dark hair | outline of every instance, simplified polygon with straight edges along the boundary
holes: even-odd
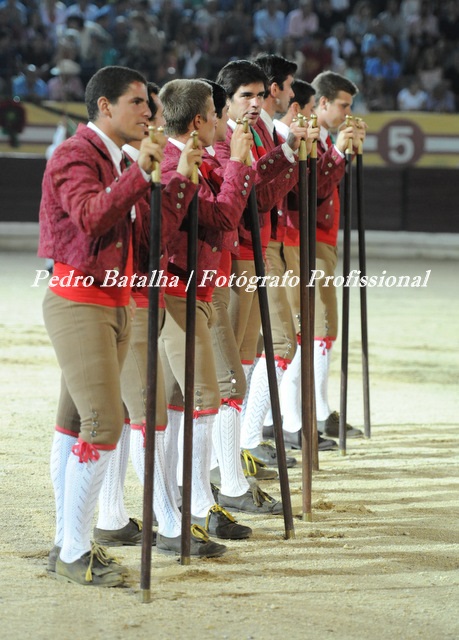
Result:
[[[330,71],[324,71],[317,76],[311,83],[316,92],[316,101],[320,99],[322,96],[331,101],[335,100],[339,92],[342,91],[354,96],[358,93],[358,88],[354,83],[345,77],[337,73]]]
[[[294,95],[290,100],[289,107],[293,102],[297,102],[302,110],[308,103],[310,99],[316,92],[313,86],[309,83],[303,80],[298,79],[293,82],[291,86]]]
[[[211,80],[199,78],[210,85],[212,89],[212,95],[216,111],[217,118],[221,118],[223,109],[225,107],[227,99],[227,95],[225,89],[219,84]]]
[[[151,112],[150,120],[153,120],[155,117],[158,109],[157,105],[153,99],[152,94],[157,96],[159,94],[160,88],[156,83],[152,82],[147,82],[148,101],[148,105]]]
[[[205,119],[207,116],[207,102],[209,97],[212,97],[212,88],[206,81],[187,79],[176,79],[168,82],[163,86],[159,94],[164,109],[163,114],[166,122],[165,131],[168,135],[182,135],[187,133],[189,125],[195,116],[199,114]]]
[[[224,88],[230,100],[239,88],[244,85],[258,82],[263,83],[265,91],[268,89],[268,80],[262,68],[254,63],[247,60],[239,60],[230,62],[223,67],[217,75],[216,82]]]
[[[279,55],[273,54],[260,54],[254,59],[254,63],[261,67],[265,73],[268,79],[268,84],[277,83],[282,91],[284,82],[290,74],[292,76],[297,72],[297,64]]]
[[[146,87],[147,82],[144,76],[137,71],[126,67],[118,66],[108,66],[98,70],[91,78],[87,85],[85,93],[85,101],[89,120],[92,121],[98,117],[99,111],[97,101],[102,97],[106,97],[111,103],[116,104],[119,98],[127,92],[129,85],[135,82],[143,83]]]

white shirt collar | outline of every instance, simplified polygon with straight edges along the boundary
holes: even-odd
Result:
[[[120,164],[122,157],[122,152],[120,148],[99,128],[92,122],[88,122],[87,126],[92,130],[99,136],[106,146],[113,163],[115,166],[119,174],[121,174]]]
[[[182,142],[171,137],[169,137],[168,140],[170,142],[175,146],[181,151],[185,148],[185,144]]]
[[[140,153],[139,149],[136,148],[129,144],[125,144],[124,146],[123,144],[122,151],[123,151],[135,162],[136,162],[138,158]]]
[[[289,126],[280,120],[278,118],[273,121],[276,131],[286,140],[289,134],[290,130]]]
[[[260,116],[267,128],[271,135],[272,137],[274,129],[274,124],[273,120],[269,114],[262,108],[261,111]]]
[[[329,137],[329,132],[325,127],[321,126],[320,129],[320,140],[322,144],[325,149],[328,147],[327,141],[328,135]]]

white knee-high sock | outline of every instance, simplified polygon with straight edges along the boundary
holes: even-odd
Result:
[[[101,486],[113,451],[98,450],[99,459],[80,462],[78,456],[72,453],[69,457],[66,470],[64,506],[64,538],[60,558],[67,563],[73,562],[91,549],[91,530],[94,513]]]
[[[99,512],[97,524],[97,528],[108,530],[117,530],[121,529],[129,523],[129,517],[124,504],[124,484],[129,457],[130,439],[130,434],[131,430],[130,426],[127,422],[123,427],[117,446],[111,457],[104,479],[99,496]]]
[[[270,397],[268,380],[266,362],[266,358],[260,358],[254,369],[251,380],[250,388],[244,420],[242,424],[241,435],[241,447],[249,449],[254,448],[259,445],[262,440],[262,433],[264,420],[270,404]],[[284,369],[280,366],[276,366],[276,372],[278,387],[284,374]]]
[[[171,489],[172,493],[175,497],[175,502],[179,507],[181,504],[181,495],[179,489],[177,477],[179,457],[179,437],[181,426],[183,423],[184,412],[171,409],[167,410],[168,421],[166,430],[164,443],[167,468],[167,476],[168,484]]]
[[[317,420],[322,421],[327,419],[331,412],[328,401],[328,388],[329,368],[331,352],[331,345],[328,349],[324,342],[319,339],[314,341],[314,372],[315,388],[316,410]]]
[[[260,358],[255,358],[254,362],[250,364],[242,364],[243,369],[246,379],[246,392],[241,408],[241,416],[240,414],[241,426],[244,421],[248,398],[249,394],[252,375],[256,365]]]
[[[156,431],[155,438],[154,489],[154,494],[153,503],[155,515],[158,522],[158,532],[162,535],[168,537],[175,537],[181,534],[181,515],[175,503],[175,497],[172,493],[168,484],[166,459],[165,452],[165,431]],[[144,483],[145,463],[145,458],[144,437],[142,431],[138,429],[131,429],[131,458],[135,470],[142,487]]]
[[[241,463],[240,440],[240,412],[236,408],[224,403],[219,409],[212,432],[212,438],[220,469],[221,479],[221,494],[234,497],[243,495],[249,488],[249,484],[244,475]]]
[[[64,506],[65,484],[65,476],[67,463],[71,452],[71,448],[77,441],[76,436],[65,434],[55,430],[51,451],[50,462],[50,473],[55,496],[56,518],[56,528],[54,542],[56,546],[62,547],[64,534]]]
[[[301,429],[302,422],[301,407],[301,346],[297,344],[297,350],[282,379],[280,386],[280,397],[281,411],[283,418],[283,430],[293,433]]]
[[[210,463],[212,443],[212,431],[215,419],[215,415],[201,415],[193,420],[193,440],[192,473],[191,508],[191,513],[196,517],[202,517],[206,515],[215,502],[211,489],[210,478]]]

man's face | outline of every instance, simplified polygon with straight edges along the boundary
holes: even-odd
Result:
[[[198,131],[200,141],[201,141],[204,147],[210,146],[213,144],[214,140],[217,123],[217,119],[215,107],[213,100],[213,98],[209,96],[207,100],[207,104],[205,118],[201,118],[201,124]]]
[[[317,111],[318,113],[318,120],[319,124],[324,126],[328,129],[336,129],[344,122],[347,115],[351,115],[351,108],[353,100],[352,96],[348,93],[341,90],[333,101],[329,101],[322,97],[320,107]]]
[[[310,118],[312,113],[313,113],[315,105],[315,97],[316,96],[312,95],[309,100],[302,109],[299,110],[299,113],[306,117],[308,119]]]
[[[290,74],[282,84],[282,89],[276,83],[276,109],[277,113],[285,114],[287,112],[291,98],[295,97],[291,86],[294,79]]]
[[[140,82],[133,82],[129,86],[126,92],[120,97],[116,103],[107,103],[106,111],[103,113],[107,116],[104,120],[106,127],[105,132],[121,147],[123,144],[142,140],[148,131],[149,119],[152,115],[148,105],[147,92],[146,86]]]
[[[250,84],[240,86],[229,101],[228,115],[233,120],[248,118],[249,125],[253,126],[259,118],[264,97],[265,91],[264,86],[262,82],[255,82]]]

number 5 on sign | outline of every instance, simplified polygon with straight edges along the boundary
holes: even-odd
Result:
[[[414,122],[406,120],[397,120],[389,123],[382,129],[379,135],[379,143],[381,155],[388,164],[397,165],[408,165],[416,163],[424,152],[424,135],[421,129]]]

